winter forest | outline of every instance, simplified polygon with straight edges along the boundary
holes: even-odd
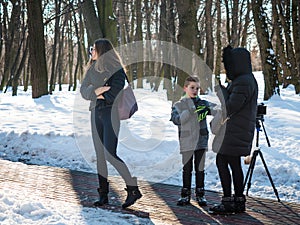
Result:
[[[148,44],[157,41],[162,41],[179,45],[191,51],[205,62],[217,79],[224,71],[221,60],[222,48],[229,44],[235,47],[245,47],[251,52],[253,71],[263,71],[265,84],[264,101],[275,95],[280,95],[279,86],[287,87],[290,83],[294,85],[296,94],[300,94],[300,2],[296,0],[190,0],[76,0],[70,1],[58,0],[0,0],[0,92],[6,92],[8,88],[12,87],[12,95],[17,95],[17,86],[23,86],[25,91],[32,85],[32,97],[37,98],[60,90],[63,84],[69,85],[69,91],[75,91],[78,83],[83,79],[85,68],[89,58],[88,49],[97,38],[108,38],[116,47],[136,42],[146,43],[139,49],[132,49],[142,60],[127,66],[129,80],[139,80],[134,88],[143,88],[141,80],[148,77],[153,90],[157,90],[159,84],[163,81],[163,86],[167,91],[169,99],[173,99],[175,85],[182,85],[187,74],[180,70],[159,60],[155,62],[147,60],[151,55],[160,54],[161,58],[176,58],[176,52],[154,45]],[[210,73],[201,81],[203,93],[212,88],[212,77]],[[195,67],[195,74],[199,73]]]

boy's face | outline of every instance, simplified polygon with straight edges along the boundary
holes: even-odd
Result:
[[[184,90],[186,93],[187,97],[194,98],[198,95],[200,87],[200,84],[197,82],[190,82],[186,87],[185,85]]]

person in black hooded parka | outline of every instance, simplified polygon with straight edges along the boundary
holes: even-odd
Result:
[[[215,214],[239,213],[245,211],[245,197],[243,194],[244,188],[243,181],[244,177],[241,165],[241,156],[248,156],[251,152],[252,144],[256,123],[258,88],[256,80],[252,73],[252,68],[250,54],[245,48],[234,48],[227,46],[223,51],[223,61],[227,77],[231,81],[227,88],[222,86],[217,90],[217,94],[221,102],[223,113],[231,117],[226,123],[224,138],[220,145],[216,158],[216,162],[221,182],[223,192],[222,203],[213,207],[209,210]],[[231,188],[231,179],[232,177],[234,188],[234,194],[232,197]]]

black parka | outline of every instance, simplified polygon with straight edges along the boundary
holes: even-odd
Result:
[[[255,78],[252,73],[252,69],[250,57],[250,53],[244,48],[236,48],[232,49],[224,49],[223,60],[226,71],[227,77],[232,81],[225,91],[223,89],[223,98],[221,100],[223,110],[226,110],[225,115],[234,115],[227,121],[224,138],[219,151],[219,154],[238,156],[245,156],[250,154],[252,145],[256,123],[257,102],[258,92],[258,86]],[[220,99],[222,97],[218,95]]]

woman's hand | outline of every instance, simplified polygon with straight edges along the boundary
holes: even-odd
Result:
[[[110,89],[110,86],[102,86],[104,87],[100,87],[96,89],[95,90],[95,94],[98,96],[102,95],[102,94]]]

